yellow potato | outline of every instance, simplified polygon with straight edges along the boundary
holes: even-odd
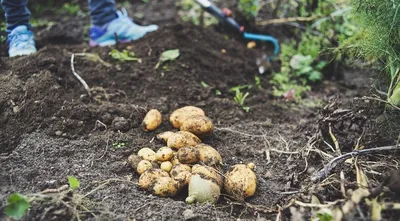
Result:
[[[203,137],[211,135],[213,131],[214,127],[214,126],[211,119],[206,116],[198,115],[193,115],[195,116],[188,117],[183,123],[180,128],[181,131],[186,131],[190,132],[199,137]]]
[[[257,185],[257,180],[256,175],[251,168],[243,164],[239,164],[234,166],[225,174],[225,178],[224,187],[228,194],[240,200],[244,200],[245,198],[253,196],[255,193]]]
[[[167,145],[169,148],[178,149],[179,149],[186,146],[194,146],[200,143],[201,143],[201,141],[198,137],[194,135],[189,132],[184,132],[180,131],[173,134],[168,140]]]
[[[138,185],[143,189],[148,190],[149,190],[150,187],[153,186],[157,179],[161,178],[162,177],[169,177],[169,174],[166,172],[160,169],[151,169],[146,171],[139,177]]]
[[[155,195],[162,197],[168,197],[173,196],[180,190],[181,186],[180,184],[170,177],[159,177],[152,188],[152,193]]]
[[[200,155],[200,153],[198,149],[194,147],[186,146],[188,147],[183,147],[179,149],[177,153],[177,157],[179,161],[180,162],[184,164],[190,164],[198,162]]]
[[[170,172],[171,177],[178,182],[182,183],[183,186],[188,184],[190,180],[191,175],[191,168],[189,165],[183,164],[174,165]]]
[[[166,144],[167,142],[169,137],[173,135],[175,133],[171,131],[166,131],[164,132],[163,132],[157,135],[156,138],[165,142]]]
[[[169,119],[173,127],[179,129],[183,123],[186,119],[187,118],[194,115],[201,115],[205,116],[205,112],[201,109],[197,107],[193,106],[187,106],[180,108],[172,112]]]
[[[192,175],[190,179],[188,191],[188,198],[187,196],[186,201],[189,205],[195,202],[200,203],[211,203],[215,204],[218,200],[220,196],[220,186],[208,179],[204,178],[200,175],[196,174],[197,175]]]
[[[139,162],[143,159],[141,157],[135,154],[131,154],[128,158],[128,162],[133,169],[136,170],[138,166]]]
[[[160,126],[162,121],[162,117],[161,113],[157,110],[155,109],[151,109],[146,115],[142,123],[143,129],[146,131],[152,131],[156,129]]]
[[[173,165],[172,164],[170,161],[164,161],[166,162],[162,162],[160,166],[161,169],[167,172],[171,172],[169,171],[171,170]]]
[[[174,152],[171,148],[167,147],[163,147],[159,149],[156,153],[156,160],[161,161],[167,161],[171,160],[174,156]]]
[[[217,185],[222,186],[223,184],[223,177],[220,171],[212,167],[211,167],[197,164],[192,167],[192,173],[193,175],[197,174],[206,179],[208,179],[216,183]]]
[[[155,161],[156,159],[156,153],[152,150],[149,148],[143,148],[139,150],[137,155],[141,157],[142,157],[142,159],[150,161]]]
[[[222,158],[218,151],[216,150],[212,147],[208,145],[204,144],[199,144],[195,146],[199,151],[200,155],[199,156],[199,161],[208,166],[218,166],[222,164]]]
[[[153,168],[153,166],[151,162],[146,160],[141,160],[138,164],[137,168],[136,169],[138,173],[139,174],[143,174],[145,171]]]
[[[173,166],[180,164],[181,164],[176,156],[175,156],[169,161],[171,162]]]

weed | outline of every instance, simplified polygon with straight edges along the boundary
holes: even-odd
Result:
[[[209,87],[209,85],[203,81],[201,81],[201,84],[203,88],[205,88]]]
[[[256,17],[257,16],[260,9],[260,1],[258,0],[239,0],[238,7],[239,9],[247,19],[252,19]]]
[[[218,20],[209,14],[204,12],[200,5],[195,2],[196,1],[190,0],[178,0],[176,4],[179,8],[180,9],[178,13],[183,22],[190,22],[196,25],[198,25],[203,24],[204,26],[208,26],[219,23],[218,22]]]
[[[215,92],[215,93],[217,96],[222,94],[220,90],[216,89]]]
[[[112,50],[109,54],[113,59],[118,60],[122,62],[131,61],[137,61],[139,60],[136,56],[134,52],[124,49],[122,52],[116,49],[112,49]]]
[[[28,209],[29,209],[31,200],[27,197],[19,193],[13,193],[8,197],[6,206],[5,210],[5,214],[10,217],[17,220],[21,219],[25,214]]]
[[[68,176],[67,179],[68,177],[68,181],[70,189],[73,191],[78,188],[80,187],[80,183],[78,179],[77,178],[72,176]]]
[[[124,148],[127,144],[127,142],[123,141],[117,141],[112,144],[112,145],[114,149],[119,149]]]
[[[172,61],[176,59],[180,56],[180,52],[179,49],[175,49],[171,50],[168,50],[163,52],[160,57],[158,62],[155,67],[156,70],[157,68],[158,70],[159,66],[168,61]]]
[[[244,106],[245,99],[249,96],[249,92],[247,92],[243,94],[243,93],[240,89],[236,87],[235,92],[235,94],[234,101],[241,106],[244,111],[245,109],[245,112],[248,112],[250,108],[251,107]]]
[[[72,3],[66,3],[62,6],[61,11],[66,13],[70,15],[76,15],[80,12],[80,8],[79,5]]]
[[[255,85],[258,89],[262,89],[261,81],[260,77],[256,76],[255,77]]]

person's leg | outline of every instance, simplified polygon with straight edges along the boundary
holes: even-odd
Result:
[[[31,31],[30,18],[31,13],[27,7],[28,0],[1,0],[1,4],[5,12],[6,23],[8,35],[7,42],[9,48],[8,52],[10,57],[28,55],[36,52],[37,50],[35,45],[34,36],[33,32]]]
[[[139,38],[143,37],[146,33],[154,31],[158,29],[157,25],[142,26],[135,24],[131,18],[127,14],[126,10],[116,11],[115,4],[115,0],[89,0],[89,6],[92,22],[92,26],[89,31],[90,39],[89,46],[101,46],[116,45],[116,36],[119,41],[126,42],[139,39]]]
[[[103,26],[107,24],[116,18],[117,18],[117,12],[115,6],[115,1],[113,0],[89,0],[89,8],[93,26]]]
[[[7,32],[11,32],[12,30],[18,26],[23,25],[27,26],[29,30],[31,27],[29,22],[31,14],[31,13],[27,7],[28,0],[1,0],[1,4],[5,13],[5,16],[7,28]]]

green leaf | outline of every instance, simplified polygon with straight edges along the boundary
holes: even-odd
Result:
[[[207,88],[208,86],[208,84],[203,81],[201,81],[201,83],[202,87]]]
[[[215,92],[216,95],[221,95],[222,94],[220,90],[216,89]]]
[[[322,73],[318,71],[317,71],[313,70],[315,71],[310,72],[308,76],[309,80],[313,82],[320,81],[322,78]]]
[[[22,218],[23,217],[30,206],[30,205],[29,201],[27,197],[18,193],[13,193],[8,197],[7,204],[5,210],[5,214],[10,217],[18,220]]]
[[[71,190],[74,190],[80,187],[80,183],[78,179],[77,178],[72,176],[68,176],[68,180],[69,184]]]
[[[159,59],[159,61],[155,67],[155,69],[158,69],[161,64],[167,61],[172,61],[179,57],[180,55],[179,49],[174,49],[172,50],[168,50],[163,52],[161,55]]]
[[[116,49],[112,49],[112,50],[109,54],[111,57],[122,62],[129,61],[138,61],[138,59],[133,51],[123,50],[122,52]]]

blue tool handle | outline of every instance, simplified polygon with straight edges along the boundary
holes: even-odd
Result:
[[[278,55],[279,51],[279,45],[278,41],[274,37],[266,35],[256,34],[255,34],[244,32],[243,35],[245,39],[253,40],[264,41],[271,42],[274,46],[274,51],[272,56],[270,56],[268,60],[272,60],[274,57]]]

